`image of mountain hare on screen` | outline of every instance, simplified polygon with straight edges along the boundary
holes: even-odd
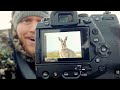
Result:
[[[60,37],[58,37],[59,41],[60,41],[60,45],[59,54],[60,58],[75,58],[76,56],[75,52],[67,47],[66,42],[68,38],[67,35],[64,40]]]

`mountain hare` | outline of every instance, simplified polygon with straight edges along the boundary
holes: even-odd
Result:
[[[61,43],[61,45],[59,50],[59,54],[60,58],[72,58],[76,57],[76,56],[75,52],[68,48],[67,47],[66,43],[67,39],[67,35],[63,41],[62,38],[58,37],[58,38]]]

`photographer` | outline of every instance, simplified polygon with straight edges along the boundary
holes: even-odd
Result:
[[[8,70],[2,69],[4,72],[4,77],[5,79],[10,78],[23,79],[25,79],[24,73],[25,71],[24,70],[27,70],[26,67],[24,65],[26,65],[28,65],[33,72],[35,73],[34,58],[35,52],[35,31],[37,23],[41,21],[44,17],[49,17],[49,13],[46,11],[13,11],[12,14],[12,22],[11,20],[12,26],[10,31],[9,29],[10,41],[7,45],[10,44],[11,47],[9,47],[10,50],[9,51],[5,51],[7,52],[7,56],[6,60],[3,60],[6,61],[10,60],[8,61],[12,63],[9,65],[13,65],[10,67],[12,67],[11,71],[9,70],[9,76],[8,78],[8,74],[5,72],[8,71]],[[20,66],[21,63],[25,64],[23,65],[23,66]],[[0,57],[1,61],[3,61],[2,59],[4,59]],[[26,72],[28,75],[30,74],[26,71]],[[3,48],[6,50],[8,48]],[[18,59],[22,60],[20,61],[20,63]],[[0,73],[2,76],[3,71],[2,73]],[[3,56],[5,55],[3,54],[2,54]],[[0,64],[1,66],[3,65],[1,64]],[[23,67],[23,69],[20,68]],[[28,79],[30,79],[29,77]],[[11,73],[12,72],[14,73]]]

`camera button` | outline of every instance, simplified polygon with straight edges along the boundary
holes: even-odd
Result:
[[[58,73],[56,72],[53,73],[54,77],[58,77]]]
[[[100,61],[100,58],[96,58],[95,61],[97,63],[101,62]]]
[[[68,72],[64,72],[64,74],[62,74],[66,77],[69,76]]]
[[[42,75],[43,80],[44,79],[48,79],[49,77],[49,73],[46,71],[44,71]]]
[[[88,74],[87,73],[83,73],[83,74],[80,75],[82,76],[88,76]]]
[[[105,70],[105,66],[102,65],[97,68],[101,71],[104,71]]]
[[[88,19],[86,19],[82,21],[86,24],[88,24],[92,22]]]
[[[107,51],[107,47],[103,46],[102,45],[101,50],[102,52],[106,52]]]
[[[100,40],[98,38],[94,38],[93,40],[94,42],[98,42]]]
[[[78,76],[80,74],[78,72],[74,72],[74,76]]]
[[[100,57],[107,57],[111,54],[110,47],[109,45],[105,44],[103,45],[101,45],[98,49],[98,53]]]
[[[93,29],[92,32],[95,36],[96,35],[98,34],[98,30],[97,29]]]
[[[115,74],[120,75],[120,70],[116,70],[115,73]]]

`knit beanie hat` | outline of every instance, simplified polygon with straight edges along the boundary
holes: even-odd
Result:
[[[17,26],[20,21],[24,18],[30,16],[36,16],[45,17],[49,17],[49,12],[47,11],[13,11],[12,14],[12,23],[15,29],[16,29]]]

